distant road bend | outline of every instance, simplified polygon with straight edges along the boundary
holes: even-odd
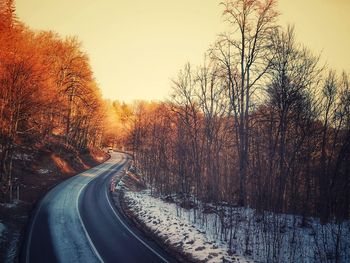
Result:
[[[21,262],[85,262],[121,262],[132,263],[145,262],[149,263],[156,262],[174,262],[167,253],[153,242],[149,240],[122,215],[113,205],[109,190],[109,184],[112,176],[117,173],[122,174],[122,169],[128,164],[129,158],[126,154],[118,153],[112,153],[110,159],[104,163],[67,180],[52,189],[40,202],[31,222],[22,254]]]

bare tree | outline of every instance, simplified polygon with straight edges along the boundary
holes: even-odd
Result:
[[[233,110],[238,139],[237,144],[238,150],[240,183],[239,200],[239,204],[244,206],[246,202],[246,179],[248,171],[249,159],[250,112],[252,105],[251,99],[258,85],[262,80],[266,73],[270,65],[268,60],[270,49],[270,36],[275,27],[275,22],[278,14],[275,10],[276,0],[228,0],[222,3],[224,10],[223,14],[232,29],[230,33],[222,36],[221,40],[218,41],[217,48],[214,48],[213,57],[222,62],[223,66],[226,71],[227,81],[231,103]]]
[[[275,207],[280,211],[282,210],[288,177],[292,172],[291,168],[296,160],[296,154],[302,145],[306,133],[297,135],[290,130],[302,120],[300,114],[312,110],[307,105],[311,102],[308,100],[309,94],[309,89],[317,82],[320,71],[318,67],[318,57],[313,56],[307,49],[297,45],[294,39],[294,32],[293,28],[289,27],[286,32],[281,32],[277,29],[272,37],[272,41],[274,53],[271,63],[271,75],[272,81],[268,88],[267,93],[269,103],[276,113],[277,117],[278,125],[275,144],[278,145],[278,184],[276,188],[276,202]],[[294,145],[287,145],[288,142],[294,141]],[[292,140],[287,136],[293,136]],[[298,130],[294,128],[294,132]]]

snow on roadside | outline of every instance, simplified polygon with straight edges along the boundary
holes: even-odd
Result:
[[[20,203],[22,201],[18,200],[13,200],[13,202],[9,203],[0,203],[0,207],[1,206],[5,208],[8,208],[9,209],[17,207]]]
[[[125,184],[124,183],[124,182],[120,180],[116,186],[115,185],[115,190],[120,190],[124,189]]]
[[[199,261],[212,262],[253,262],[238,255],[228,255],[229,247],[226,242],[213,239],[199,225],[195,224],[191,221],[190,211],[182,211],[180,217],[178,213],[176,204],[172,203],[168,203],[157,198],[151,196],[149,191],[134,192],[130,191],[125,191],[125,200],[129,208],[148,228],[165,241],[166,244],[179,249],[186,254],[190,254],[195,259]]]
[[[216,209],[213,205],[208,204],[204,206],[198,201],[198,208],[187,209],[180,207],[175,197],[168,199],[152,197],[149,190],[138,192],[128,191],[124,183],[120,181],[116,190],[125,189],[125,200],[132,213],[167,244],[186,254],[190,254],[195,260],[207,262],[221,262],[225,260],[231,262],[292,262],[308,263],[329,262],[338,262],[345,263],[350,262],[350,221],[345,221],[341,223],[332,222],[322,225],[318,218],[306,218],[304,224],[301,216],[286,214],[274,214],[269,212],[259,213],[252,209],[246,208],[232,208],[221,206]],[[230,233],[232,234],[231,248],[228,242]],[[232,213],[232,220],[230,221],[229,213]],[[227,252],[232,251],[233,255]]]
[[[19,247],[18,246],[20,238],[20,232],[16,230],[11,233],[11,239],[8,245],[7,250],[5,255],[5,259],[4,263],[16,262],[16,256],[18,256],[19,250],[18,252]]]
[[[39,169],[38,172],[40,174],[48,174],[50,171],[51,170],[45,169]]]
[[[33,160],[33,155],[24,153],[15,153],[13,157],[14,161],[15,160],[30,161]]]
[[[2,224],[0,220],[0,239],[5,232],[6,228],[6,227],[3,223]]]

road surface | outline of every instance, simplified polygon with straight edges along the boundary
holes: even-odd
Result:
[[[111,158],[104,163],[67,180],[54,188],[41,200],[31,221],[21,258],[21,262],[121,262],[134,263],[143,262],[173,262],[169,255],[153,242],[148,239],[125,218],[113,205],[109,190],[110,178],[115,175],[121,175],[130,158],[126,154],[118,153],[112,153]]]

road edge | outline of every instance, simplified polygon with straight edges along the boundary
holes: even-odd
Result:
[[[87,171],[98,166],[102,165],[111,158],[110,154],[106,153],[106,158],[100,163],[94,166],[93,166],[86,170],[78,173],[58,183],[52,187],[35,202],[32,209],[29,214],[29,216],[24,228],[21,232],[22,232],[22,241],[20,246],[18,250],[19,254],[18,252],[17,258],[19,263],[28,263],[29,261],[27,256],[31,253],[29,253],[30,244],[32,236],[33,226],[35,222],[35,220],[42,205],[43,199],[54,189],[59,185],[66,182]],[[80,217],[79,210],[78,212],[78,213]],[[80,191],[79,194],[80,196]]]

